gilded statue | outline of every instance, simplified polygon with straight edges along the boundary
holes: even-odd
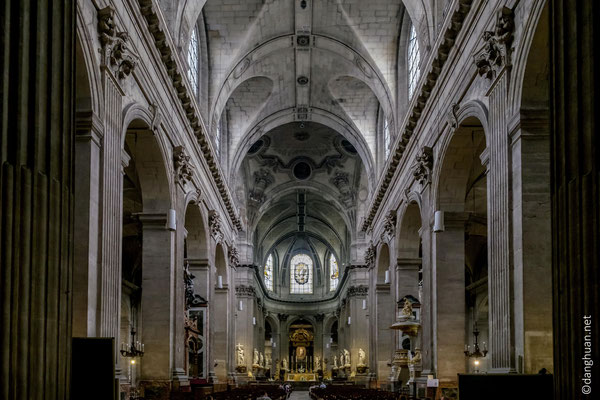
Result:
[[[405,299],[404,306],[402,310],[402,315],[403,319],[412,319],[413,317],[412,303],[411,302],[409,299]]]

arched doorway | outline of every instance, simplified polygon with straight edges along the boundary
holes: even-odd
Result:
[[[468,371],[474,366],[465,360],[465,345],[472,346],[474,325],[474,306],[478,296],[487,291],[487,279],[481,271],[485,270],[487,276],[487,200],[486,139],[482,123],[475,117],[466,117],[454,132],[444,152],[437,188],[437,210],[443,212],[444,227],[437,227],[433,238],[434,278],[436,331],[434,335],[436,369],[441,380],[456,382],[456,374]],[[482,331],[479,340],[487,341],[487,323]],[[479,371],[487,369],[485,360],[480,360]],[[471,281],[475,273],[477,282]]]

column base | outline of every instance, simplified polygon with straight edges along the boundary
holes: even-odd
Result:
[[[174,390],[178,390],[182,387],[186,387],[190,385],[189,379],[185,371],[181,368],[175,368],[173,371],[172,377],[173,383],[173,388]]]

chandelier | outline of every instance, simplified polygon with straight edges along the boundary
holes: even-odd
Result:
[[[123,357],[131,358],[138,357],[143,357],[144,353],[144,344],[139,341],[135,341],[136,332],[134,327],[132,327],[131,332],[131,343],[122,343],[121,346],[120,352]]]
[[[477,359],[486,357],[488,351],[485,342],[483,342],[483,350],[480,349],[478,342],[479,331],[477,327],[477,322],[474,322],[474,328],[473,332],[474,340],[473,350],[472,352],[469,345],[465,344],[465,348],[464,353],[469,358],[475,358],[475,365],[477,366],[479,363]]]

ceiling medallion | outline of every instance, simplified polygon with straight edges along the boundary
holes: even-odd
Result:
[[[294,177],[299,180],[304,180],[308,179],[311,175],[312,171],[311,166],[307,163],[302,161],[300,162],[299,162],[295,165],[294,166],[292,170]]]
[[[297,38],[297,45],[302,47],[307,46],[310,44],[310,37],[307,35],[298,35]]]
[[[299,141],[305,141],[310,138],[310,134],[308,132],[304,131],[302,131],[294,133],[294,138]]]
[[[299,76],[297,79],[298,84],[302,86],[306,85],[307,84],[309,80],[308,77],[304,76]]]

